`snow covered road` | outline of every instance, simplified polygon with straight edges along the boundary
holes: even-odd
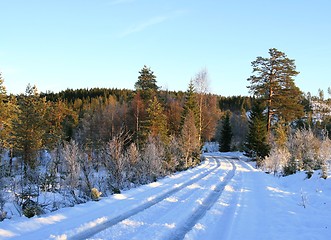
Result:
[[[114,239],[183,239],[186,233],[192,229],[196,223],[218,199],[226,185],[234,175],[235,170],[235,166],[231,161],[224,159],[220,165],[220,159],[211,157],[206,160],[211,161],[218,166],[202,178],[197,179],[181,189],[164,198],[157,204],[145,209],[110,228],[93,236],[91,239],[104,239],[110,236]]]
[[[300,236],[300,239],[327,239],[331,236],[330,213],[330,194],[318,193],[322,199],[313,197],[315,206],[307,209],[300,206],[300,193],[296,188],[289,188],[289,184],[255,169],[245,162],[225,155],[215,154],[209,154],[201,165],[195,168],[169,176],[159,181],[106,198],[98,202],[91,202],[70,208],[61,209],[56,212],[40,217],[35,217],[31,219],[21,218],[6,220],[0,224],[0,239],[150,239],[297,239],[292,236]]]

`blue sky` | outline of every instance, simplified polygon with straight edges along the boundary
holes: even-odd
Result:
[[[4,78],[7,91],[15,94],[24,92],[28,83],[37,86],[39,90],[44,92],[48,90],[56,92],[67,89],[99,87],[133,89],[141,69],[145,64],[152,69],[157,77],[157,83],[164,89],[185,91],[191,78],[203,68],[208,70],[210,92],[226,96],[237,95],[248,95],[247,80],[252,71],[251,63],[258,56],[268,56],[268,48],[275,48],[286,53],[289,58],[294,59],[299,73],[295,83],[301,90],[316,95],[319,88],[327,92],[327,88],[331,86],[331,76],[329,72],[331,68],[331,0],[226,0],[57,0],[0,0],[0,70]]]

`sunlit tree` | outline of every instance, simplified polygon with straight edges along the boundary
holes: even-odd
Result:
[[[270,131],[272,121],[281,118],[287,122],[294,120],[303,116],[303,107],[300,102],[302,98],[302,93],[298,87],[294,84],[294,77],[300,73],[296,70],[296,66],[293,60],[288,58],[286,54],[274,48],[269,50],[269,58],[259,57],[254,61],[252,62],[253,72],[255,74],[247,79],[251,85],[249,86],[250,92],[254,94],[257,98],[261,98],[266,104],[267,112],[267,130]]]
[[[141,97],[146,101],[150,100],[155,93],[157,92],[159,88],[157,85],[156,77],[151,69],[145,65],[144,66],[140,72],[139,73],[138,80],[135,84],[135,89],[141,93]]]
[[[15,148],[20,154],[26,167],[29,167],[34,170],[37,166],[37,159],[38,151],[42,149],[43,145],[43,137],[45,133],[45,123],[44,118],[46,111],[46,105],[45,98],[40,98],[35,86],[28,85],[26,89],[25,94],[21,94],[18,98],[18,117],[14,120],[13,125],[13,139]]]

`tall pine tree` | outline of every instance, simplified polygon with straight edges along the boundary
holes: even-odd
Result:
[[[150,106],[154,99],[159,88],[156,83],[156,77],[151,69],[145,65],[139,73],[138,80],[135,84],[136,94],[134,99],[135,105],[134,113],[136,120],[136,143],[138,147],[142,144],[147,140],[147,136],[150,134],[149,130],[150,120],[148,118],[150,114],[146,111]]]
[[[156,77],[151,69],[145,65],[144,66],[142,69],[139,73],[138,80],[135,84],[135,89],[141,93],[141,96],[144,101],[147,102],[151,99],[152,99],[153,95],[155,95],[159,88],[157,85]]]
[[[253,72],[256,75],[253,75],[247,79],[251,84],[248,88],[257,98],[261,98],[266,104],[267,108],[267,131],[270,132],[272,120],[276,120],[281,118],[288,122],[292,121],[303,116],[303,107],[300,102],[302,94],[298,87],[294,84],[294,77],[300,73],[296,71],[294,60],[288,58],[286,54],[272,47],[269,51],[270,58],[257,57],[255,61],[252,62]]]

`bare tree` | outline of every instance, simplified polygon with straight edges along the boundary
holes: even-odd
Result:
[[[165,175],[164,164],[165,166],[164,158],[165,152],[165,148],[164,144],[159,137],[153,137],[149,136],[144,148],[144,149],[141,153],[141,158],[140,156],[139,161],[137,164],[137,169],[139,176],[139,183],[144,184],[154,181],[156,181],[158,177]]]
[[[128,158],[125,157],[125,151],[124,147],[129,138],[128,134],[123,133],[122,131],[106,144],[105,149],[105,166],[110,176],[111,182],[111,188],[114,190],[118,190],[124,187],[124,181],[127,179],[126,174],[128,171],[129,161],[128,163]]]
[[[194,81],[195,89],[198,95],[198,101],[199,111],[198,116],[199,114],[198,129],[198,136],[199,142],[201,142],[203,127],[203,120],[204,122],[203,115],[203,110],[206,104],[205,102],[206,96],[206,95],[208,92],[208,88],[209,84],[208,79],[208,74],[207,69],[203,68],[199,73],[197,73],[194,79]]]
[[[141,157],[137,147],[135,143],[131,143],[125,153],[125,161],[128,163],[127,168],[127,172],[126,176],[129,184],[139,183],[141,178],[141,173],[138,168],[139,162],[141,159]]]
[[[79,183],[80,167],[79,160],[78,160],[81,154],[77,143],[73,140],[72,141],[64,143],[63,156],[66,166],[66,170],[68,174],[67,183],[67,184],[70,188],[71,189],[76,189]]]
[[[169,140],[169,142],[166,149],[167,153],[166,155],[167,157],[166,161],[167,165],[166,166],[166,170],[170,173],[174,172],[176,170],[180,170],[180,166],[183,166],[183,153],[180,144],[179,138],[175,137],[176,136],[171,136]]]

